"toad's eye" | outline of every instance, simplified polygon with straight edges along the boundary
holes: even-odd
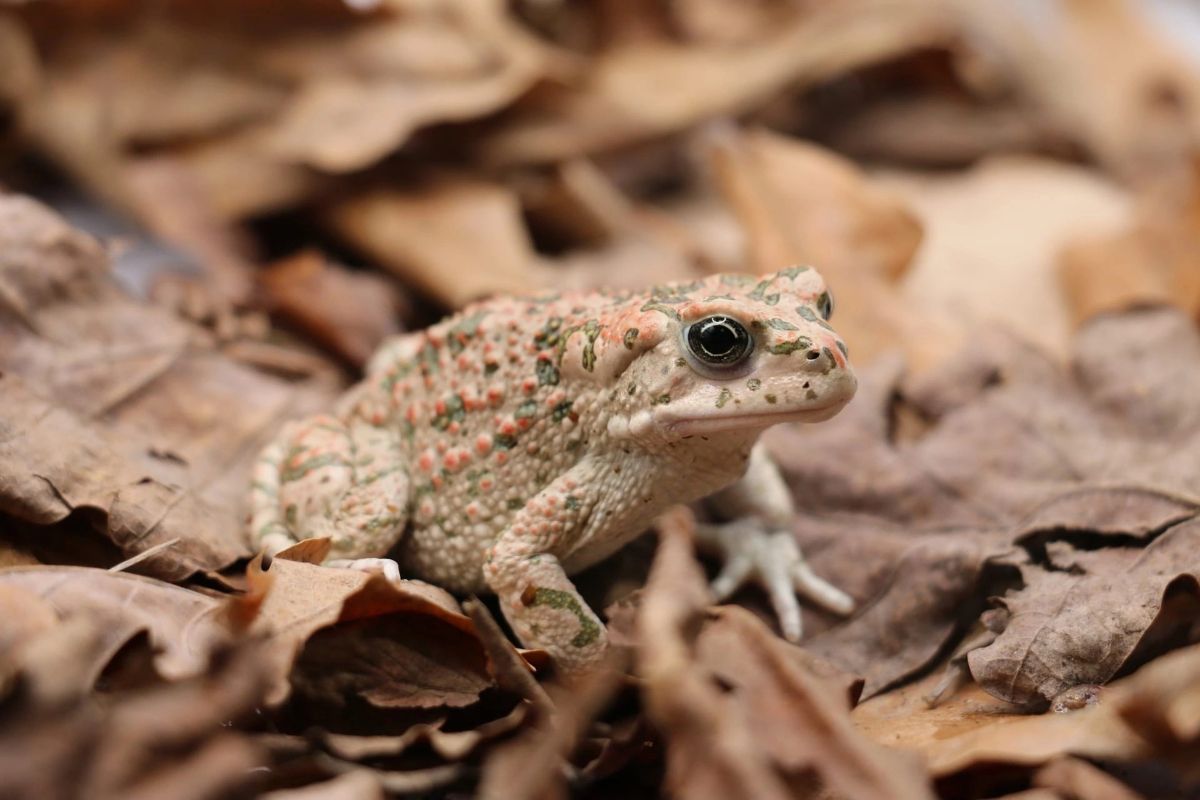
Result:
[[[731,367],[742,363],[750,354],[753,348],[753,339],[742,323],[731,317],[723,315],[715,315],[698,320],[689,326],[686,333],[686,342],[691,354],[705,365],[717,367]]]
[[[829,292],[825,290],[817,299],[816,304],[818,312],[823,319],[827,320],[831,317],[833,309],[833,303],[832,298]]]

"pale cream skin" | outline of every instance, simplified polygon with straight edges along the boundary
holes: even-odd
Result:
[[[767,277],[724,275],[635,293],[584,293],[496,299],[472,306],[421,333],[390,339],[373,358],[364,380],[348,392],[334,412],[287,426],[259,458],[252,495],[251,537],[271,553],[307,537],[328,536],[336,564],[400,575],[393,553],[405,572],[459,592],[493,591],[522,643],[547,650],[567,671],[586,669],[605,654],[605,628],[567,576],[604,558],[640,533],[669,505],[707,498],[733,522],[701,527],[700,538],[725,552],[726,565],[712,587],[723,598],[750,578],[765,584],[787,638],[801,634],[796,590],[840,614],[852,611],[852,600],[809,570],[791,533],[792,497],[758,439],[764,429],[784,421],[823,421],[841,410],[857,388],[844,345],[828,324],[829,294],[817,271],[798,266]]]

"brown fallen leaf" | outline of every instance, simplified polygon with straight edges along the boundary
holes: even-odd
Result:
[[[360,770],[345,773],[331,780],[298,788],[272,791],[261,795],[262,800],[385,800],[384,789],[377,777],[367,770]]]
[[[109,9],[101,26],[42,7],[18,15],[39,43],[42,78],[21,116],[28,141],[99,193],[144,216],[155,212],[128,184],[140,148],[152,147],[195,191],[198,207],[225,221],[294,204],[328,183],[321,174],[362,170],[402,146],[414,132],[432,124],[475,119],[505,106],[545,72],[543,47],[510,20],[502,3],[453,2],[431,8],[415,4],[398,13],[361,14],[342,4],[311,4],[284,17],[263,13],[250,25],[237,4],[224,4],[200,18],[181,8],[150,15],[135,7]]]
[[[876,176],[876,182],[890,189],[920,218],[924,232],[922,245],[900,287],[899,302],[928,308],[971,325],[1000,323],[1021,332],[1022,336],[1061,359],[1069,356],[1073,326],[1063,300],[1057,260],[1060,249],[1078,237],[1099,235],[1128,224],[1132,205],[1129,193],[1100,171],[1045,158],[1007,156],[990,158],[967,170],[932,174],[890,171]],[[1138,273],[1125,263],[1123,272],[1104,278],[1099,270],[1089,273],[1088,291],[1101,292],[1122,285]],[[1116,252],[1104,252],[1103,258],[1118,259]]]
[[[88,568],[57,566],[0,569],[0,585],[8,590],[19,589],[37,596],[60,618],[66,619],[77,616],[102,620],[102,642],[95,647],[86,685],[90,687],[119,651],[141,632],[147,633],[156,652],[154,663],[159,673],[170,680],[193,676],[203,672],[214,647],[230,638],[230,631],[218,599],[146,577]]]
[[[1139,800],[1140,795],[1113,777],[1083,760],[1074,758],[1060,758],[1050,762],[1035,773],[1033,777],[1034,786],[1051,789],[1068,798],[1087,798],[1091,800]]]
[[[1200,373],[1200,337],[1189,319],[1169,309],[1095,318],[1079,333],[1072,367],[1067,371],[1027,346],[1000,336],[981,337],[961,360],[904,385],[892,364],[863,369],[859,395],[843,414],[821,426],[776,428],[766,438],[797,497],[797,534],[814,569],[861,599],[857,616],[809,639],[812,650],[867,680],[866,696],[929,665],[956,632],[967,627],[994,593],[1022,609],[1023,623],[1001,616],[995,645],[971,654],[972,672],[988,691],[1019,703],[1044,704],[1071,683],[1101,683],[1166,647],[1188,641],[1185,595],[1164,607],[1164,589],[1177,577],[1191,575],[1197,565],[1188,546],[1172,549],[1173,536],[1185,537],[1199,504],[1192,489],[1200,468],[1192,442],[1200,433],[1192,376]],[[926,414],[919,428],[904,436],[893,424],[898,406]],[[1075,579],[1090,586],[1087,603],[1062,603]],[[1130,381],[1112,381],[1113,360],[1140,365]],[[829,623],[806,612],[810,632]],[[1113,611],[1125,617],[1122,624],[1108,624]],[[984,664],[1004,652],[1004,663]],[[1048,635],[1059,624],[1064,635]]]
[[[427,708],[465,705],[475,701],[480,692],[492,685],[483,651],[470,623],[448,592],[418,581],[403,581],[399,586],[379,576],[351,570],[331,568],[275,558],[269,570],[275,577],[250,630],[270,637],[273,684],[267,700],[275,706],[297,690],[309,701],[336,707],[356,698],[376,708]]]
[[[747,265],[755,272],[771,272],[786,264],[812,264],[820,269],[837,300],[839,332],[845,337],[857,363],[866,363],[889,351],[904,350],[913,369],[927,368],[950,356],[963,333],[932,310],[902,302],[888,279],[903,273],[920,240],[920,226],[910,212],[890,196],[871,186],[851,164],[818,148],[764,133],[740,135],[728,130],[715,137],[711,155],[719,189],[747,233]]]
[[[373,191],[340,201],[329,208],[325,217],[331,228],[353,247],[371,256],[379,264],[452,309],[491,294],[528,292],[541,287],[545,278],[524,226],[516,196],[500,186],[476,180],[448,179],[409,193],[387,190]]]
[[[0,726],[0,795],[15,797],[92,797],[100,799],[169,797],[196,800],[247,793],[258,781],[254,771],[264,766],[264,753],[248,736],[228,729],[228,721],[248,716],[260,701],[266,682],[254,647],[219,652],[205,671],[184,681],[111,694],[103,700],[76,693],[47,698],[31,695],[8,699],[9,712]],[[60,638],[56,661],[37,664],[37,669],[70,671],[72,664],[93,664],[107,647],[102,621],[77,619],[75,627],[61,625],[45,634]],[[62,633],[75,633],[71,640],[62,640]]]
[[[335,387],[320,381],[292,385],[236,365],[211,349],[199,331],[159,309],[131,300],[112,283],[103,251],[95,240],[72,229],[43,206],[18,196],[0,196],[0,349],[0,386],[4,396],[0,450],[6,479],[0,491],[0,506],[6,513],[42,526],[73,516],[79,522],[87,508],[100,512],[85,519],[129,555],[178,537],[181,543],[155,556],[140,568],[176,580],[197,571],[217,569],[248,553],[243,536],[242,513],[250,464],[257,450],[283,419],[329,403]]]
[[[1191,578],[1190,592],[1198,590],[1194,570],[1200,570],[1192,555],[1200,545],[1200,522],[1190,521],[1171,527],[1143,549],[1107,548],[1097,551],[1079,551],[1066,544],[1055,552],[1051,566],[1021,565],[1024,586],[998,601],[1006,612],[1004,629],[995,642],[967,654],[972,676],[999,697],[1021,705],[1045,705],[1062,692],[1076,685],[1104,683],[1122,668],[1160,612],[1167,589],[1184,575]]]
[[[704,577],[691,554],[688,515],[662,519],[662,540],[641,605],[638,624],[640,647],[638,654],[647,714],[656,725],[670,733],[666,777],[668,791],[690,798],[721,797],[747,793],[758,798],[816,796],[821,792],[854,797],[932,797],[931,792],[916,765],[865,740],[853,730],[845,707],[846,695],[838,696],[789,652],[792,648],[765,634],[765,629],[737,612],[729,612],[696,635],[708,598]]]
[[[353,272],[328,261],[314,251],[305,251],[270,265],[258,278],[266,293],[268,305],[290,322],[303,330],[324,346],[355,367],[362,368],[383,339],[399,332],[397,313],[399,295],[393,284],[379,276],[364,272]]]
[[[1068,243],[1059,254],[1059,273],[1074,321],[1078,324],[1100,313],[1157,305],[1173,305],[1195,316],[1200,315],[1200,259],[1195,255],[1200,247],[1200,171],[1194,162],[1186,172],[1172,175],[1164,184],[1146,189],[1140,199],[1134,220],[1125,229],[1094,234]]]
[[[733,46],[719,42],[706,46],[639,37],[608,49],[588,63],[579,80],[568,86],[553,86],[523,98],[478,145],[484,159],[491,165],[545,164],[619,148],[676,133],[711,119],[740,114],[759,107],[782,91],[817,84],[822,80],[946,40],[951,33],[945,13],[927,4],[855,0],[850,3],[795,9],[787,18],[763,31],[762,37]]]
[[[1065,0],[1047,17],[1022,13],[1015,7],[952,1],[946,11],[957,16],[963,29],[980,42],[977,60],[972,63],[978,84],[1009,87],[1053,124],[1084,145],[1113,172],[1137,183],[1171,175],[1191,160],[1200,131],[1200,75],[1162,23],[1141,4],[1127,0]]]

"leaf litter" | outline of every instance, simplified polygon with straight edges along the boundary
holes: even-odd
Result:
[[[44,162],[181,251],[199,271],[159,279],[158,305],[127,296],[109,270],[122,256],[27,197],[0,193],[0,562],[0,624],[0,795],[61,797],[611,797],[1146,797],[1195,791],[1197,668],[1197,426],[1196,71],[1176,39],[1128,0],[1062,1],[1038,23],[1016,10],[953,0],[851,0],[822,7],[778,1],[687,0],[678,3],[312,2],[282,14],[237,1],[147,13],[137,4],[18,4],[0,11],[0,183],[39,194]],[[664,516],[659,533],[580,579],[620,645],[608,667],[576,686],[558,680],[543,654],[515,650],[485,601],[460,602],[435,587],[320,567],[325,545],[308,541],[264,566],[243,541],[247,463],[281,421],[328,406],[381,338],[489,293],[547,287],[635,286],[723,269],[762,271],[813,261],[829,277],[862,382],[856,402],[824,426],[776,428],[766,437],[801,507],[795,532],[815,569],[857,597],[859,611],[840,621],[806,608],[803,648],[780,641],[753,591],[714,609],[689,542],[693,510]]]

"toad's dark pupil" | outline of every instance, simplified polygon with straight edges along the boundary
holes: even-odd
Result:
[[[750,351],[751,339],[744,326],[737,320],[724,316],[713,316],[693,324],[688,331],[688,344],[694,355],[707,363],[717,365],[729,365],[739,361]]]

